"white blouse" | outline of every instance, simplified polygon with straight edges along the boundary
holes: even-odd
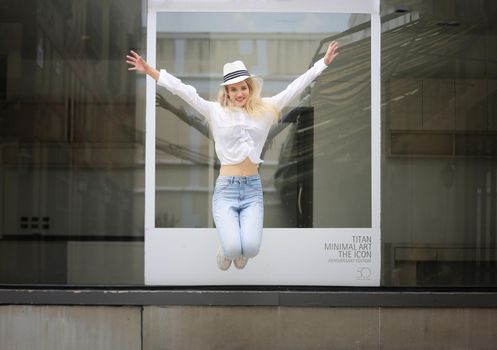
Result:
[[[250,116],[242,109],[232,109],[223,107],[217,102],[208,101],[200,97],[194,87],[185,84],[179,79],[170,74],[166,70],[162,69],[157,83],[184,100],[206,118],[212,129],[216,153],[222,165],[231,165],[240,163],[248,157],[253,163],[258,164],[262,162],[260,156],[269,131],[274,119],[270,113],[260,116]],[[320,59],[308,70],[296,79],[283,91],[272,97],[262,98],[264,102],[270,103],[280,111],[305,89],[327,66],[324,62],[324,59]]]

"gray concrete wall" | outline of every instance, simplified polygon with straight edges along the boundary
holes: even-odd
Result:
[[[70,350],[88,349],[97,350],[108,350],[112,349],[129,350],[141,349],[141,308],[131,307],[102,307],[80,306],[10,306],[0,306],[0,350],[55,350],[59,349]]]
[[[141,349],[145,350],[188,349],[351,349],[452,349],[494,349],[497,342],[497,309],[469,308],[434,309],[418,308],[386,308],[234,307],[186,306],[158,307],[24,306],[0,306],[0,350],[55,349]]]

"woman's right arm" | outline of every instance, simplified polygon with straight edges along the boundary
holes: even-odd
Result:
[[[179,79],[175,77],[163,69],[159,71],[152,67],[135,52],[131,50],[131,55],[126,56],[127,60],[125,61],[131,66],[128,70],[135,70],[146,74],[152,77],[159,85],[164,87],[174,94],[180,97],[186,102],[209,120],[210,118],[212,109],[216,104],[213,102],[208,101],[199,96],[195,88],[192,86],[185,84]]]

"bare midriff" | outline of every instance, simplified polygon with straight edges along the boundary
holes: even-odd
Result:
[[[225,176],[249,176],[258,174],[258,165],[254,163],[248,157],[242,162],[237,164],[229,165],[222,165],[220,169],[220,175]]]

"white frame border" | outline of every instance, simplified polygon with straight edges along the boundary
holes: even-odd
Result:
[[[252,1],[228,0],[186,1],[176,0],[148,0],[147,29],[147,60],[151,66],[156,66],[156,46],[157,12],[256,12],[266,13],[270,12],[329,13],[365,13],[370,14],[371,22],[371,195],[371,229],[357,229],[356,233],[368,230],[377,238],[375,245],[381,253],[381,142],[381,33],[380,0],[350,0],[346,2],[342,0],[310,0],[303,2],[299,0],[274,1],[266,0],[256,0]],[[156,138],[155,105],[156,84],[154,80],[147,76],[146,83],[145,172],[145,220],[144,224],[145,244],[145,284],[177,284],[176,280],[169,281],[156,277],[153,271],[153,265],[158,263],[156,254],[151,253],[154,246],[159,241],[150,239],[161,231],[183,231],[176,229],[155,228],[155,142]],[[379,285],[381,265],[381,256],[378,260],[378,266],[374,274],[375,278],[371,281],[362,281],[361,285]],[[337,281],[337,285],[350,285],[345,281]],[[324,283],[309,281],[303,285],[310,283],[319,285]],[[329,228],[341,232],[350,230]],[[271,229],[278,233],[282,229]],[[216,229],[195,229],[199,231]]]

